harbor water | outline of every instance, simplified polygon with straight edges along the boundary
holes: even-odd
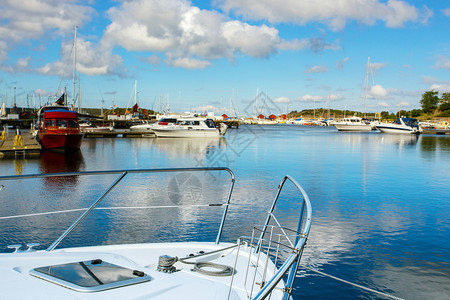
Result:
[[[310,198],[313,210],[311,231],[301,264],[308,267],[387,294],[406,299],[450,299],[450,137],[434,135],[392,135],[375,132],[339,132],[333,127],[320,127],[289,125],[243,125],[238,129],[229,129],[225,137],[208,139],[116,138],[85,139],[80,152],[69,154],[47,152],[36,158],[0,159],[0,176],[28,174],[100,170],[195,167],[229,167],[237,176],[229,215],[230,221],[225,226],[223,240],[233,242],[241,235],[248,234],[253,224],[260,224],[275,195],[277,186],[285,174],[292,176],[305,190]],[[208,224],[208,217],[200,219],[195,211],[187,210],[175,216],[162,214],[151,217],[145,211],[139,210],[125,216],[118,212],[104,212],[99,220],[85,220],[97,226],[99,232],[75,232],[64,246],[80,245],[121,239],[126,242],[140,241],[134,236],[142,232],[150,239],[159,242],[181,232],[177,240],[188,240],[196,234],[202,240],[213,242],[218,223]],[[5,183],[0,193],[0,217],[72,208],[74,202],[84,208],[91,202],[80,203],[81,199],[91,199],[100,180],[91,180],[89,189],[81,178],[70,181],[53,178],[49,180],[40,180],[11,191]],[[6,246],[10,244],[38,242],[46,246],[58,237],[71,222],[48,215],[38,221],[36,216],[28,219],[0,219],[0,252],[9,252]],[[323,276],[301,266],[295,285],[294,299],[385,299],[387,297]],[[127,188],[121,192],[126,200],[137,206],[145,194],[156,201],[169,193],[153,184],[144,184],[142,178],[136,176],[126,182]],[[293,204],[295,195],[288,190],[280,212],[289,223],[297,213]],[[212,176],[202,179],[202,188],[195,193],[219,198],[206,187],[207,181],[218,182],[219,189],[226,191],[226,184]],[[162,218],[172,223],[172,229],[157,226]],[[25,198],[21,188],[32,190],[33,197]],[[128,222],[134,222],[131,229],[125,230],[118,226]],[[119,225],[101,227],[112,219]],[[81,213],[76,211],[66,218],[72,220]],[[156,226],[150,235],[149,224]]]

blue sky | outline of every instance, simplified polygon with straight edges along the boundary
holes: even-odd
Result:
[[[4,0],[0,4],[0,99],[11,107],[16,87],[16,102],[20,105],[39,105],[39,96],[42,103],[67,87],[70,99],[73,93],[72,66],[74,27],[78,25],[77,36],[77,72],[81,81],[83,107],[90,107],[110,106],[131,107],[134,103],[133,88],[137,80],[139,106],[157,110],[169,103],[171,111],[212,111],[228,114],[231,106],[240,115],[251,115],[254,111],[254,98],[260,92],[257,103],[259,110],[266,100],[265,113],[279,114],[288,111],[324,107],[372,112],[419,108],[422,93],[430,89],[450,93],[450,1],[314,0],[216,0],[212,1],[154,0],[120,1],[32,0]],[[365,93],[366,68],[368,57],[370,62],[367,98]]]

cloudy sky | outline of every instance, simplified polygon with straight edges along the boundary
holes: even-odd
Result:
[[[88,1],[66,0],[1,0],[0,7],[0,100],[11,106],[15,92],[17,105],[37,106],[67,87],[70,99],[73,94],[73,49],[75,29],[77,25],[76,68],[81,84],[83,106],[90,107],[112,106],[129,107],[134,104],[134,85],[137,80],[137,98],[139,106],[159,110],[168,103],[171,111],[213,110],[217,113],[227,112],[232,107],[241,115],[251,115],[255,96],[259,93],[257,105],[265,105],[275,113],[318,107],[375,112],[417,108],[423,92],[432,89],[442,92],[450,92],[450,2],[438,0],[386,0],[224,0],[202,1],[166,0]]]

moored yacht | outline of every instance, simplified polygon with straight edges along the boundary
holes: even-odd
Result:
[[[53,150],[60,150],[67,151],[80,149],[83,137],[83,133],[81,133],[79,124],[78,123],[78,116],[77,112],[70,110],[67,106],[57,105],[51,106],[44,106],[39,110],[38,115],[36,138],[44,149]]]
[[[402,118],[398,118],[392,123],[380,123],[376,125],[376,128],[382,132],[383,133],[406,134],[419,134],[423,132],[423,129],[419,127],[419,124],[417,120],[418,119],[400,117]]]
[[[157,137],[176,137],[180,138],[189,137],[218,137],[225,134],[227,129],[227,125],[221,122],[218,129],[213,120],[199,117],[189,117],[187,118],[178,118],[175,123],[162,122],[162,120],[153,126],[152,129],[155,133]]]
[[[366,123],[362,118],[354,116],[346,118],[344,118],[340,121],[336,121],[331,123],[333,125],[337,128],[338,131],[371,131],[372,127],[370,123]]]

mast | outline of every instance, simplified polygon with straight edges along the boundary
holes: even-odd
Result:
[[[329,98],[328,113],[328,121],[330,118],[330,112],[331,100],[330,93],[329,95],[328,99]]]
[[[366,110],[367,100],[368,84],[368,75],[369,71],[370,57],[368,57],[366,69],[366,78],[365,91],[365,95],[364,112],[364,118],[366,118]]]
[[[77,34],[77,26],[75,26],[74,32],[74,44],[73,49],[74,53],[73,58],[73,104],[75,104],[75,100],[76,82],[76,52]],[[65,103],[66,105],[68,104],[66,103]]]
[[[78,113],[81,113],[82,103],[82,96],[81,81],[80,74],[78,74],[78,84],[79,82],[78,89]]]
[[[137,103],[137,80],[135,80],[135,84],[134,93],[135,91],[134,96],[134,101],[136,105]]]

